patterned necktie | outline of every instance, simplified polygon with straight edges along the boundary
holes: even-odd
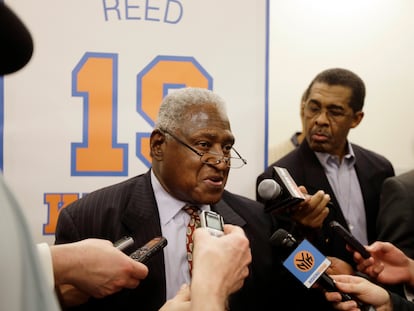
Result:
[[[193,239],[193,234],[196,228],[200,227],[200,225],[199,208],[195,206],[186,206],[182,208],[184,209],[183,210],[190,215],[190,220],[187,226],[186,234],[186,238],[187,260],[188,258],[190,277],[192,274],[192,261]]]

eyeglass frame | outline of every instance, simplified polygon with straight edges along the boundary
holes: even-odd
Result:
[[[203,152],[199,151],[192,147],[188,144],[183,141],[169,131],[165,129],[160,128],[159,130],[165,134],[167,134],[174,138],[174,139],[182,145],[186,147],[200,157],[200,162],[204,164],[211,165],[217,165],[223,162],[227,164],[225,165],[229,168],[240,168],[247,164],[247,160],[243,158],[237,150],[232,146],[231,149],[237,154],[238,158],[236,157],[222,155],[210,152]],[[216,160],[216,163],[203,162],[201,159],[205,154],[209,154],[218,157],[222,157],[218,160]],[[242,165],[237,167],[231,167],[231,159],[235,159],[240,160],[242,161]]]
[[[304,104],[304,113],[305,117],[306,115],[311,118],[316,118],[320,116],[321,114],[325,113],[327,118],[330,120],[333,120],[338,121],[350,116],[354,115],[354,111],[352,111],[352,113],[347,112],[343,110],[339,111],[335,111],[335,105],[334,108],[328,107],[321,107],[321,105],[320,104],[315,102],[310,101]]]

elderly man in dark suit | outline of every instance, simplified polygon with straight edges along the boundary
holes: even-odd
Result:
[[[165,301],[173,297],[183,283],[191,283],[185,246],[187,224],[191,218],[182,208],[187,205],[196,206],[198,210],[212,210],[222,215],[224,222],[242,227],[250,243],[252,258],[249,276],[245,279],[244,286],[229,298],[230,310],[264,310],[274,303],[280,310],[295,310],[295,300],[290,300],[289,288],[293,293],[298,286],[284,277],[285,271],[275,256],[276,251],[271,248],[269,238],[275,229],[272,219],[264,211],[262,204],[250,199],[223,190],[230,170],[243,166],[246,162],[234,148],[235,139],[231,131],[223,100],[211,91],[197,88],[185,88],[171,93],[163,100],[155,127],[150,138],[150,151],[152,159],[152,167],[148,172],[125,181],[91,193],[62,210],[59,217],[56,232],[56,243],[65,243],[88,237],[100,237],[115,241],[125,235],[133,236],[136,249],[155,236],[164,235],[169,242],[165,249],[148,262],[149,274],[135,290],[124,290],[114,295],[100,300],[92,299],[80,307],[89,310],[158,310]],[[307,203],[309,208],[322,212],[330,198],[323,194],[317,194]]]

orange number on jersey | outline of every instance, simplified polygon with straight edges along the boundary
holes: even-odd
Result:
[[[71,176],[126,176],[128,173],[128,144],[117,144],[117,71],[118,67],[116,54],[92,53],[86,53],[74,70],[72,76],[72,95],[83,97],[84,104],[83,127],[83,139],[82,143],[72,143],[71,154]]]

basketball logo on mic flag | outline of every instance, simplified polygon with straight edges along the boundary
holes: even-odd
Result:
[[[298,246],[283,263],[284,266],[300,281],[309,289],[319,278],[331,264],[330,260],[326,258],[323,254],[310,243],[305,239]]]

